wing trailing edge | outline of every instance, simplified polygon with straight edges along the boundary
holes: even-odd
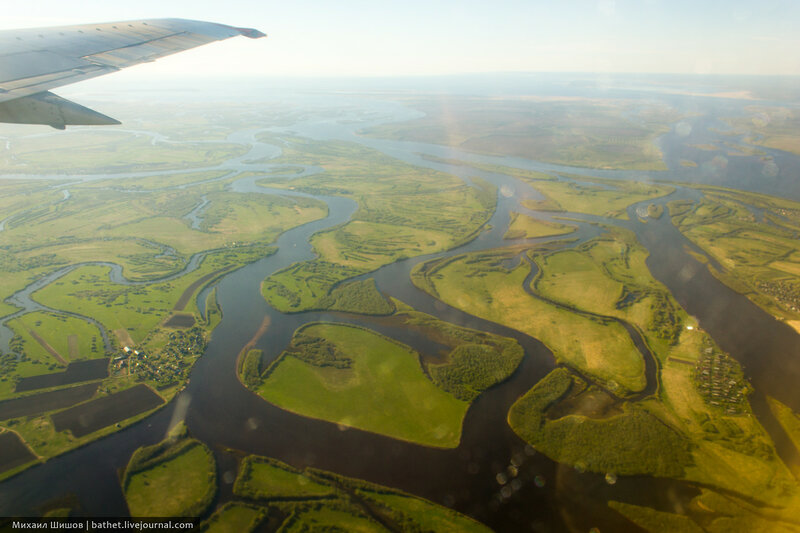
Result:
[[[88,108],[75,103],[49,92],[45,92],[0,103],[0,122],[24,124],[37,124],[48,125],[58,129],[64,129],[68,125],[116,125],[121,123],[112,118]]]

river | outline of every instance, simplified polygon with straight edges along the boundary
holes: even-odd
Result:
[[[268,316],[270,326],[255,345],[274,359],[288,343],[294,330],[309,321],[330,320],[358,324],[376,329],[426,353],[435,348],[430,342],[376,319],[340,313],[314,312],[285,315],[274,310],[262,299],[258,284],[270,273],[314,255],[308,241],[313,232],[348,221],[357,206],[348,198],[314,196],[328,204],[329,217],[284,232],[276,243],[279,252],[226,275],[215,285],[223,317],[204,354],[193,368],[188,388],[167,406],[135,425],[30,469],[0,484],[0,515],[34,513],[40,504],[71,493],[84,513],[97,516],[127,513],[117,474],[137,447],[162,440],[170,425],[184,418],[192,434],[212,446],[219,460],[220,502],[230,497],[236,461],[224,448],[272,456],[299,467],[312,466],[406,490],[462,511],[499,530],[548,529],[617,530],[631,526],[605,505],[610,498],[667,509],[697,493],[688,483],[637,476],[622,477],[612,486],[599,475],[578,472],[534,452],[509,429],[505,418],[511,404],[555,366],[551,353],[537,340],[443,304],[411,285],[408,273],[416,263],[432,258],[524,242],[502,240],[511,210],[526,212],[520,201],[540,196],[534,189],[506,175],[430,161],[424,155],[506,165],[536,170],[597,174],[624,179],[642,179],[642,172],[606,171],[600,173],[515,158],[474,155],[435,145],[358,137],[356,130],[385,121],[387,115],[398,121],[416,114],[393,103],[378,107],[384,117],[373,122],[305,119],[290,126],[239,131],[226,140],[251,146],[249,153],[205,170],[228,169],[233,173],[270,170],[280,165],[252,162],[279,155],[280,148],[256,141],[259,132],[288,133],[321,140],[337,139],[358,142],[414,165],[445,171],[463,177],[478,176],[495,184],[501,192],[489,229],[456,250],[395,262],[363,277],[373,277],[383,292],[449,322],[516,338],[527,354],[512,377],[481,395],[468,410],[460,445],[454,450],[432,449],[288,413],[263,401],[240,385],[235,374],[235,358]],[[589,222],[600,220],[631,228],[650,253],[647,265],[720,345],[742,363],[756,390],[754,408],[785,456],[792,451],[761,402],[766,391],[800,411],[800,398],[795,392],[800,370],[786,355],[800,352],[800,337],[712,276],[683,249],[686,241],[665,218],[641,223],[633,216],[626,222],[578,215],[577,245],[601,232]],[[244,193],[304,194],[258,187],[253,176],[233,181],[232,190]],[[518,481],[510,491],[498,484],[496,476],[512,464],[519,467]],[[662,140],[668,162],[679,155],[682,141],[667,134]],[[30,297],[36,286],[18,294],[26,312],[39,305]],[[696,120],[692,131],[707,131],[715,122]],[[198,205],[189,220],[199,225],[203,207]],[[111,270],[116,282],[128,283],[117,266]],[[158,176],[159,172],[121,174],[117,177]],[[202,257],[192,258],[182,273],[196,267]],[[681,187],[675,195],[693,195],[693,191]],[[302,175],[321,171],[315,167],[305,167]],[[82,176],[77,179],[100,179],[95,176]]]

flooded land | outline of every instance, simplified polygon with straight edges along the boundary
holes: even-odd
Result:
[[[242,530],[320,527],[383,531],[668,530],[724,531],[733,519],[759,530],[796,530],[800,498],[800,157],[790,129],[794,114],[765,99],[766,110],[726,97],[569,87],[557,98],[552,87],[540,94],[451,96],[395,93],[367,96],[328,93],[223,107],[188,100],[176,107],[194,118],[188,130],[163,119],[163,108],[143,105],[124,126],[31,134],[11,127],[0,129],[7,144],[0,161],[0,516],[40,516],[68,501],[72,516],[189,516],[209,526]],[[784,118],[750,128],[745,118],[755,113]]]

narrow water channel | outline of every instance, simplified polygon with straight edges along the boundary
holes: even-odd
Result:
[[[185,418],[192,434],[220,451],[225,447],[275,457],[299,467],[312,466],[406,490],[466,513],[500,530],[519,530],[531,527],[610,531],[631,526],[605,505],[611,498],[670,510],[674,496],[688,500],[696,490],[684,483],[638,476],[621,478],[611,487],[601,476],[577,472],[534,452],[511,431],[505,419],[511,404],[554,367],[552,354],[537,340],[443,304],[413,286],[408,273],[422,260],[516,244],[524,240],[503,240],[511,210],[526,212],[519,201],[539,196],[536,191],[508,176],[426,160],[421,154],[453,158],[453,149],[427,144],[386,141],[357,137],[354,124],[308,121],[284,128],[307,137],[356,141],[410,163],[456,174],[465,179],[475,175],[494,183],[502,192],[488,230],[457,250],[400,261],[361,277],[374,277],[380,290],[426,313],[452,323],[518,339],[526,354],[518,370],[506,381],[482,394],[467,411],[460,446],[453,450],[432,449],[291,414],[263,401],[240,385],[235,373],[235,358],[267,316],[270,326],[255,345],[273,359],[287,346],[295,329],[306,323],[320,320],[353,323],[379,330],[425,352],[436,346],[370,318],[340,313],[314,312],[286,315],[273,310],[261,297],[259,285],[268,274],[314,255],[308,240],[314,232],[348,221],[356,208],[354,201],[335,197],[318,197],[329,206],[329,217],[288,231],[277,240],[279,252],[224,276],[215,286],[223,317],[203,357],[195,365],[188,388],[166,407],[133,426],[26,471],[0,484],[0,515],[32,514],[43,502],[72,493],[86,514],[100,516],[126,514],[117,474],[137,447],[160,441],[174,422]],[[665,218],[640,223],[634,215],[629,222],[609,221],[632,229],[649,252],[648,267],[725,350],[741,361],[760,398],[767,393],[800,411],[800,396],[795,392],[800,372],[800,360],[786,354],[800,354],[800,336],[718,281],[684,251],[685,240]],[[226,168],[236,172],[271,168],[247,162],[277,155],[281,149],[254,141],[261,129],[235,133],[234,140],[252,145],[250,153],[208,170]],[[574,169],[512,158],[466,155],[463,158],[540,170],[570,171]],[[519,487],[506,495],[495,477],[512,463],[520,465]],[[244,193],[302,194],[259,187],[251,177],[233,181],[232,190]],[[221,497],[228,495],[234,461],[221,461]],[[577,245],[602,231],[593,224],[578,222]],[[765,412],[757,406],[756,412],[774,436]],[[641,173],[615,172],[613,176],[633,179]],[[28,290],[25,306],[35,306]],[[310,166],[300,175],[321,171]],[[115,281],[124,282],[120,270],[116,275]]]

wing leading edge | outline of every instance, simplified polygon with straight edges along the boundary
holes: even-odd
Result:
[[[240,35],[250,38],[266,37],[263,33],[254,29],[233,27],[215,23],[182,19],[154,19],[61,27],[0,31],[0,122],[43,124],[62,129],[67,125],[86,125],[119,124],[116,120],[52,94],[50,89],[118,71],[123,68],[147,62],[212,42]]]

